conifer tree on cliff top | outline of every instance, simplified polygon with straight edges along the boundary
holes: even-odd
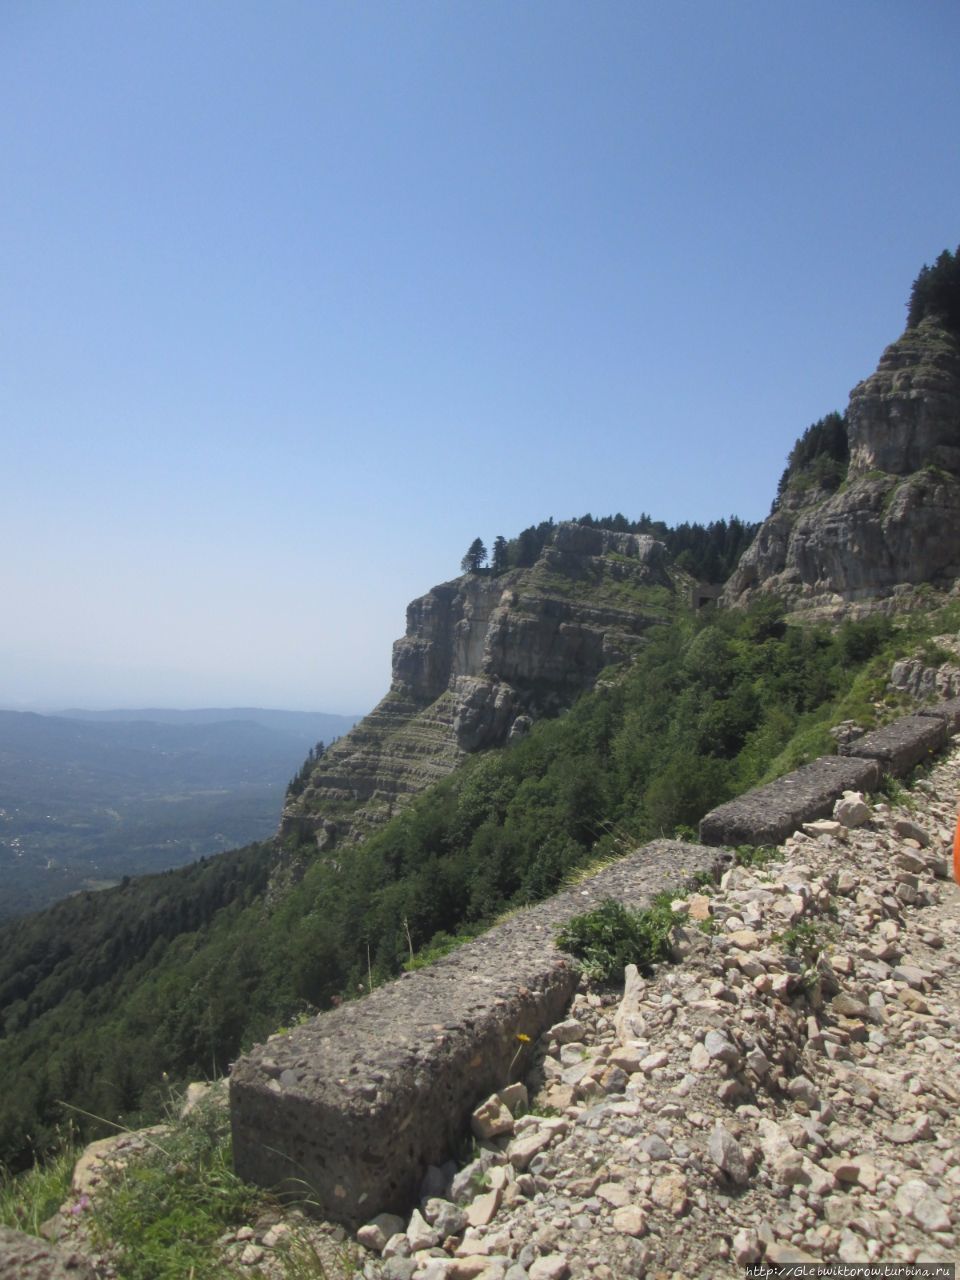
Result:
[[[461,569],[465,572],[476,573],[480,572],[486,562],[488,553],[481,539],[477,536],[471,544],[461,563]]]

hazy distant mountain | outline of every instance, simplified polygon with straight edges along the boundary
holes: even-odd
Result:
[[[321,740],[327,742],[349,730],[357,717],[258,709],[74,712],[56,716],[0,710],[0,918],[39,908],[77,889],[101,887],[129,875],[167,869],[247,842],[269,838],[276,830],[286,785],[302,763],[307,747]]]
[[[148,708],[94,711],[82,709],[69,709],[52,714],[65,718],[105,723],[148,721],[161,724],[208,724],[240,720],[249,721],[294,737],[311,746],[321,740],[326,743],[348,732],[360,717],[317,712],[308,712],[255,708],[239,708],[167,709]]]

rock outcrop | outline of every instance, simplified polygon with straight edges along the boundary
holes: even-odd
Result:
[[[570,523],[559,525],[534,566],[497,575],[471,574],[438,586],[408,606],[406,635],[394,644],[392,688],[372,713],[322,756],[303,794],[286,805],[280,836],[315,837],[322,850],[362,835],[397,812],[404,800],[448,774],[466,753],[501,744],[526,730],[533,719],[558,712],[592,684],[603,669],[626,660],[644,643],[645,632],[665,619],[677,592],[687,594],[687,577],[669,565],[664,546],[651,537],[613,532]]]
[[[788,488],[727,584],[723,599],[729,604],[746,603],[758,594],[777,594],[795,609],[837,615],[877,607],[877,602],[908,595],[921,584],[949,591],[960,576],[960,339],[933,319],[926,319],[886,349],[874,374],[852,390],[846,417],[850,454],[847,478],[835,494],[819,489]]]

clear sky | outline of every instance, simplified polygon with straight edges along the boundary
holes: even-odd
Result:
[[[766,515],[790,445],[811,421],[844,404],[902,328],[909,285],[922,264],[960,241],[960,4],[947,0],[469,0],[89,0],[3,0],[0,9],[0,437],[2,442],[0,706],[264,705],[365,712],[389,686],[390,642],[403,631],[405,602],[456,573],[467,545],[554,516],[646,511],[669,522]]]

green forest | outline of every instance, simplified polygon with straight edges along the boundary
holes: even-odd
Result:
[[[96,894],[86,893],[6,926],[0,934],[0,1079],[0,1154],[7,1169],[18,1170],[57,1145],[68,1122],[90,1135],[103,1128],[92,1116],[135,1124],[155,1117],[171,1082],[220,1075],[243,1048],[302,1016],[356,995],[485,927],[502,912],[548,895],[573,872],[662,834],[689,834],[706,809],[831,747],[828,728],[846,715],[874,721],[892,657],[958,619],[869,620],[830,630],[787,625],[776,602],[768,600],[744,612],[682,613],[652,632],[650,643],[630,666],[608,673],[563,716],[536,724],[528,736],[507,748],[474,757],[356,850],[323,858],[314,849],[256,845]],[[299,882],[283,866],[306,868]]]

